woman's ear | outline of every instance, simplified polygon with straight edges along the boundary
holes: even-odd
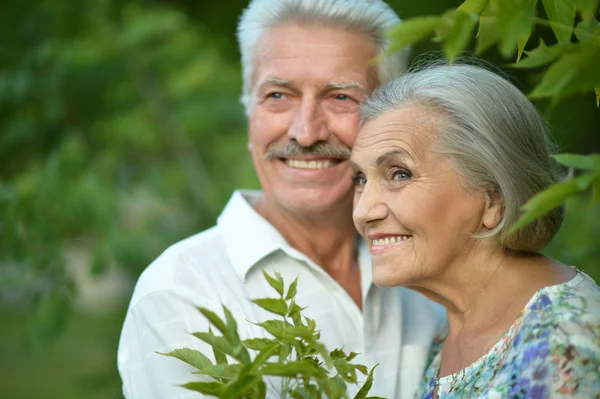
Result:
[[[494,229],[498,225],[502,219],[504,208],[504,201],[498,190],[488,190],[485,195],[485,207],[482,218],[482,225],[485,229],[490,230]]]

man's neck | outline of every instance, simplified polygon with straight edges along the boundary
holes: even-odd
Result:
[[[255,204],[256,211],[273,225],[286,240],[288,244],[308,257],[330,274],[342,273],[356,267],[357,252],[356,248],[357,236],[351,217],[352,207],[351,203],[338,206],[333,210],[319,214],[313,214],[309,215],[298,212],[292,212],[275,206],[263,198]]]

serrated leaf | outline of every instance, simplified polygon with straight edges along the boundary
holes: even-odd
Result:
[[[256,384],[255,392],[252,396],[252,399],[265,399],[266,397],[266,383],[263,381],[259,381],[257,385]]]
[[[196,350],[185,348],[180,349],[176,349],[168,353],[155,352],[159,354],[176,358],[200,370],[206,367],[213,365],[209,358],[202,353]]]
[[[282,316],[286,316],[288,310],[288,306],[284,299],[262,298],[258,298],[251,301],[260,307],[272,313]]]
[[[595,182],[594,183],[592,187],[593,187],[593,199],[592,204],[595,204],[599,202],[600,200],[600,180],[599,180]]]
[[[288,289],[287,296],[286,294],[285,300],[289,300],[294,299],[297,293],[298,277],[296,277],[296,278],[292,283]]]
[[[264,375],[287,377],[296,377],[299,375],[310,377],[322,377],[327,375],[327,371],[325,369],[315,366],[312,362],[304,360],[297,361],[291,361],[285,364],[275,363],[266,363],[259,371]]]
[[[262,271],[265,278],[271,287],[273,287],[279,294],[279,295],[283,297],[284,290],[284,286],[283,281],[280,274],[276,272],[276,278],[271,277],[266,271]]]
[[[471,33],[477,22],[477,18],[472,14],[457,10],[451,10],[443,15],[440,22],[435,30],[437,37],[444,42],[442,45],[445,56],[449,61],[453,61],[467,46],[471,37]]]
[[[559,43],[567,43],[571,41],[572,31],[576,13],[576,7],[575,0],[542,0],[543,5],[551,25],[551,27]]]
[[[223,305],[222,307],[225,315],[226,324],[228,333],[226,336],[232,343],[236,344],[240,342],[239,336],[237,330],[238,326],[236,321],[229,309]]]
[[[570,52],[577,51],[578,47],[574,44],[558,44],[548,47],[543,41],[541,37],[539,47],[531,51],[524,51],[527,57],[521,61],[517,61],[516,63],[508,65],[513,68],[536,68],[550,63],[556,60],[562,55]]]
[[[574,30],[575,35],[579,41],[587,41],[594,42],[600,46],[600,22],[594,19],[589,20],[585,20],[579,22]]]
[[[363,375],[367,375],[368,373],[368,368],[364,365],[355,365],[356,369],[360,371]]]
[[[524,37],[518,41],[517,46],[517,58],[516,62],[518,63],[520,60],[523,53],[525,47],[529,39],[529,36],[531,35],[526,35],[528,36]]]
[[[346,358],[346,354],[341,349],[337,348],[330,352],[330,355],[332,359],[335,359]]]
[[[600,74],[597,73],[597,60],[600,59],[600,47],[582,43],[578,43],[576,50],[564,55],[550,66],[543,76],[541,81],[529,95],[530,98],[561,97],[576,93],[588,91],[592,91],[594,87],[600,86]]]
[[[523,213],[514,225],[509,229],[508,234],[515,232],[536,220],[562,204],[567,198],[578,193],[577,184],[576,180],[571,179],[566,181],[553,185],[533,197],[522,206]]]
[[[376,370],[377,364],[376,366],[372,368],[365,382],[354,398],[355,399],[366,399],[367,396],[373,384],[373,375],[375,368]]]
[[[287,359],[290,354],[291,354],[292,348],[289,344],[285,343],[283,344],[281,344],[279,350],[279,358],[280,362],[282,362],[286,359]]]
[[[497,20],[496,16],[489,16],[481,15],[479,21],[479,26],[477,36],[476,53],[480,54],[499,41],[501,37],[500,29]]]
[[[465,0],[457,9],[464,12],[478,14],[482,12],[488,4],[489,0]]]
[[[581,16],[582,20],[586,21],[594,18],[598,11],[599,0],[576,0],[577,9]]]
[[[577,181],[577,187],[579,191],[583,191],[593,185],[596,181],[600,180],[600,170],[597,171],[585,173],[578,176],[574,179]]]
[[[205,375],[215,379],[222,379],[230,381],[236,379],[240,371],[243,366],[240,364],[218,364],[208,366],[198,371],[192,373],[195,374]]]
[[[199,311],[207,318],[212,325],[226,337],[230,333],[226,325],[220,318],[217,314],[210,310],[202,307],[198,307]]]
[[[180,386],[184,388],[201,393],[205,395],[209,395],[219,397],[223,391],[225,387],[222,383],[216,382],[191,382]]]
[[[252,338],[254,339],[250,339],[244,340],[242,341],[243,345],[250,349],[260,351],[270,346],[276,342],[275,340],[263,338]]]
[[[560,154],[552,155],[553,158],[560,163],[565,166],[582,170],[594,170],[594,160],[593,155],[586,155],[563,153],[565,154]]]
[[[439,23],[441,18],[437,16],[424,16],[407,19],[398,24],[387,32],[387,35],[391,40],[390,46],[386,53],[392,53],[400,50],[407,46],[408,46],[423,40],[431,36]]]
[[[256,325],[263,327],[269,333],[277,338],[283,339],[292,338],[301,338],[309,341],[313,341],[313,332],[306,327],[302,326],[296,327],[289,323],[278,320],[269,320]]]
[[[243,375],[240,376],[229,384],[227,386],[222,392],[219,396],[219,399],[233,399],[242,398],[246,395],[243,394],[250,389],[252,385],[261,381],[261,377],[256,375]]]
[[[227,360],[225,354],[234,355],[234,349],[232,345],[226,338],[219,336],[214,335],[210,329],[209,332],[198,332],[191,334],[198,338],[210,345],[213,349],[213,353],[217,364],[227,364]]]
[[[502,38],[500,44],[500,51],[506,58],[513,54],[519,42],[524,40],[524,38],[529,37],[532,27],[535,14],[535,10],[536,0],[504,0],[496,2],[497,12],[496,14],[502,34]]]
[[[274,355],[276,351],[280,349],[281,344],[277,343],[274,343],[260,351],[252,363],[251,370],[254,370],[265,363],[268,359]]]

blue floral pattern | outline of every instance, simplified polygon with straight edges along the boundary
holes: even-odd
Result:
[[[436,346],[434,356],[416,398],[431,399],[437,384],[439,399],[477,398],[496,399],[596,398],[600,399],[600,289],[592,279],[579,270],[577,275],[569,282],[540,289],[533,296],[519,316],[500,341],[485,355],[461,371],[438,379],[441,344]]]

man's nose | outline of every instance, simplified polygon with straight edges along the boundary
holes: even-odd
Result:
[[[320,141],[327,141],[329,134],[325,113],[319,101],[315,99],[307,98],[303,98],[296,115],[288,132],[288,137],[295,140],[304,147],[308,147]]]
[[[355,204],[353,214],[354,222],[358,230],[362,233],[366,224],[385,219],[388,215],[388,209],[383,200],[383,193],[380,186],[375,182],[367,181],[359,195],[356,196]]]

